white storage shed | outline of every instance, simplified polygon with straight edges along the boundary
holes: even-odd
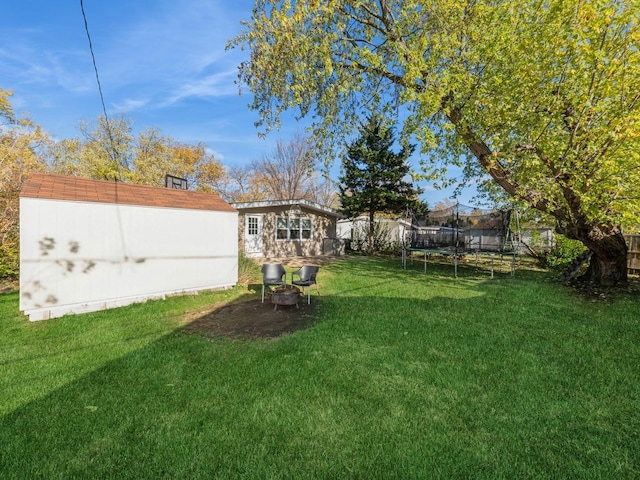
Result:
[[[238,282],[238,212],[216,194],[56,175],[33,174],[21,189],[20,200],[20,309],[33,321],[116,307],[176,293],[232,287]]]

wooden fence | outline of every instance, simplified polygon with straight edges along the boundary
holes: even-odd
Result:
[[[640,235],[636,234],[637,235],[624,235],[628,248],[628,267],[629,273],[634,274],[640,274]]]

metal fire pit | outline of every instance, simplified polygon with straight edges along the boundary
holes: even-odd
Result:
[[[300,296],[300,291],[297,287],[293,286],[287,286],[283,287],[280,287],[274,290],[271,296],[271,300],[274,305],[274,312],[279,305],[296,305],[296,308],[300,308],[298,304]]]

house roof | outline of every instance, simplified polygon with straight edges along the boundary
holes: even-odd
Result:
[[[98,180],[77,177],[37,173],[33,173],[27,180],[20,192],[21,197],[84,202],[176,208],[235,212],[236,210],[215,193],[209,193],[132,184],[114,181]]]
[[[232,203],[231,205],[241,212],[249,210],[270,208],[277,207],[291,207],[297,205],[306,209],[314,211],[338,218],[342,218],[345,216],[338,211],[329,207],[304,199],[293,199],[289,200],[273,200],[250,202],[246,202]]]

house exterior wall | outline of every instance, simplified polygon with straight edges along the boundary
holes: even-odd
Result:
[[[352,241],[355,243],[367,241],[369,225],[369,218],[361,216],[354,219],[348,219],[337,221],[338,237]],[[382,218],[376,218],[375,221],[379,226],[386,241],[400,245],[404,245],[411,236],[411,227],[401,220]]]
[[[459,231],[463,241],[463,248],[471,250],[498,251],[507,250],[511,250],[511,244],[505,244],[505,239],[502,232],[486,229],[470,229],[466,229]]]
[[[173,293],[230,287],[236,284],[238,276],[237,237],[238,212],[142,206],[23,197],[20,201],[21,240],[20,308],[32,321],[120,306]]]
[[[302,213],[296,216],[303,218],[310,218],[312,222],[312,238],[305,240],[280,240],[276,238],[276,220],[278,216],[289,216],[289,206],[283,207],[267,207],[241,211],[239,216],[238,229],[239,249],[244,250],[245,245],[246,217],[253,215],[262,215],[263,223],[263,246],[262,257],[271,257],[316,256],[327,254],[323,250],[323,241],[327,238],[334,238],[336,234],[336,221],[333,217],[308,210],[302,207]]]

